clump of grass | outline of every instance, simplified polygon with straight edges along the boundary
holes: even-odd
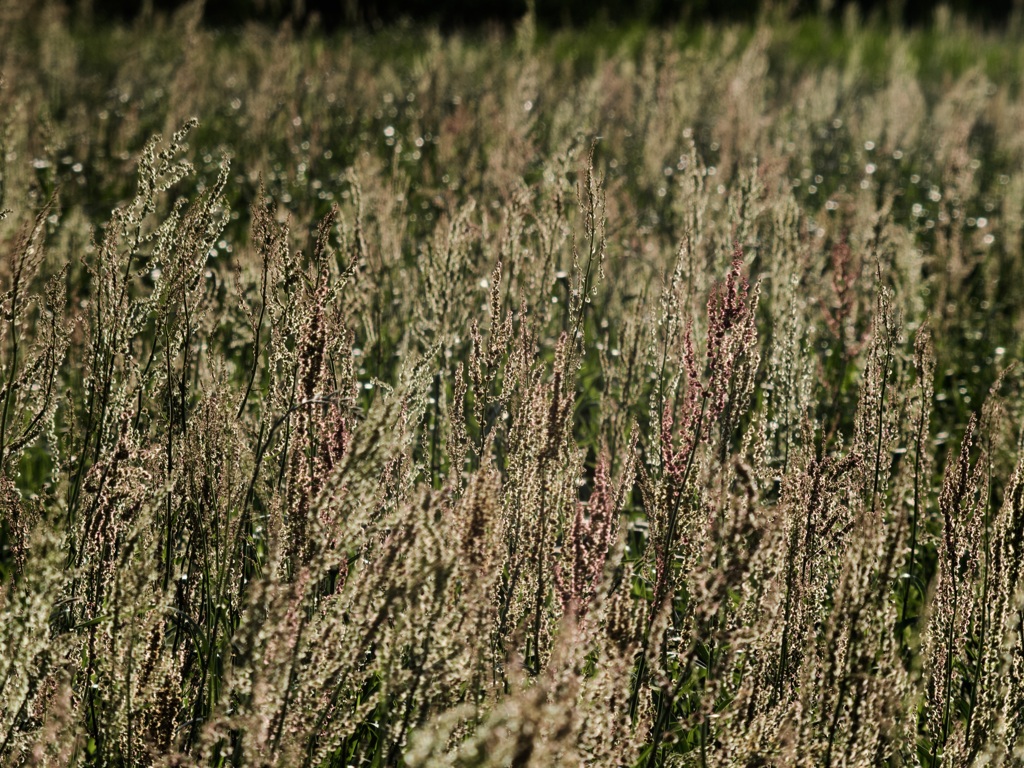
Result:
[[[1014,57],[1012,42],[963,27],[912,33],[845,22],[840,55],[809,74],[779,63],[794,39],[811,52],[835,48],[836,29],[781,21],[749,28],[709,27],[700,35],[634,30],[573,60],[561,36],[546,40],[527,19],[512,39],[409,32],[399,57],[385,45],[397,32],[332,39],[252,28],[226,40],[201,27],[194,7],[148,32],[71,23],[58,6],[11,5],[1,36],[0,140],[0,760],[9,765],[1017,765],[1024,754],[1022,451],[1019,358],[1022,178],[1016,81],[942,63],[966,44]]]

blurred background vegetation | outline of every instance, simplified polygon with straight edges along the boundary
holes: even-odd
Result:
[[[792,16],[825,15],[837,20],[852,7],[863,17],[910,25],[930,24],[938,4],[930,0],[862,0],[844,3],[831,0],[681,0],[533,0],[537,22],[548,27],[576,26],[597,23],[635,23],[660,24],[709,20],[750,21],[767,12]],[[204,19],[214,26],[232,26],[251,21],[278,23],[289,19],[304,24],[312,22],[330,28],[387,24],[405,20],[438,24],[448,27],[515,24],[528,10],[528,0],[502,0],[493,3],[474,0],[222,0],[205,4]],[[86,17],[137,19],[159,12],[172,11],[185,4],[180,0],[81,0],[74,5],[76,12]],[[980,24],[997,27],[1015,24],[1020,11],[1020,0],[989,0],[985,2],[952,0],[943,6]]]

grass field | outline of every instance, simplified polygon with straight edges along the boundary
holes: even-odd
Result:
[[[200,26],[198,6],[133,28],[76,22],[59,4],[0,1],[0,764],[14,766],[1012,766],[1024,764],[1024,449],[1020,359],[1024,350],[1024,32],[985,32],[940,12],[929,27],[904,31],[858,20],[764,18],[759,24],[542,30],[525,18],[514,30],[449,34],[412,26],[334,34],[250,26],[218,32]]]

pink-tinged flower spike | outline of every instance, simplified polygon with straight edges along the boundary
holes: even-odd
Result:
[[[563,546],[563,563],[556,564],[554,572],[555,586],[565,614],[574,614],[582,619],[598,589],[615,532],[617,519],[615,497],[609,476],[609,463],[606,455],[602,455],[595,472],[595,485],[593,493],[587,503],[578,503]]]

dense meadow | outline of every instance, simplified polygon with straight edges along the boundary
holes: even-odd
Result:
[[[247,26],[217,31],[201,26],[199,6],[132,26],[88,24],[55,4],[2,0],[0,11],[0,761],[4,766],[1014,766],[1024,764],[1024,460],[1020,358],[1024,350],[1024,49],[1020,27],[987,33],[940,12],[929,26],[906,31],[857,20],[765,18],[757,24],[543,30],[526,18],[513,30],[449,33],[413,26],[335,33]]]

